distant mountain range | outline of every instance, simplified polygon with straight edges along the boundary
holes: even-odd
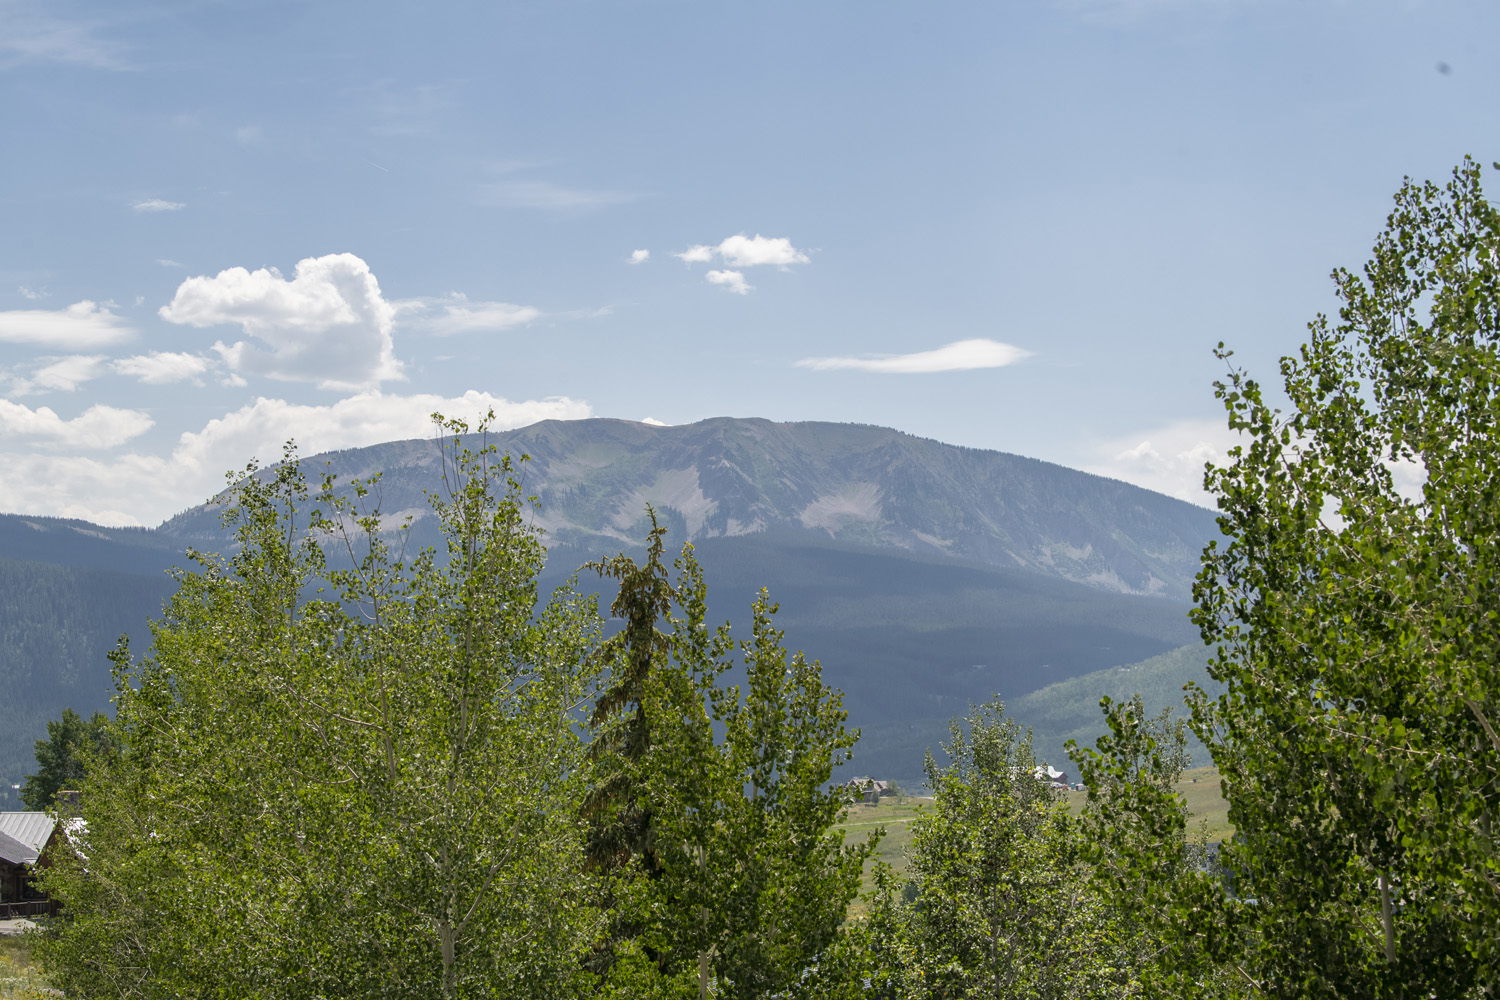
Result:
[[[770,587],[788,644],[822,660],[828,680],[845,691],[851,724],[866,728],[856,768],[910,778],[920,773],[921,754],[897,735],[920,718],[923,731],[995,693],[1015,700],[1052,683],[1151,657],[1195,641],[1185,613],[1200,551],[1217,530],[1212,512],[1140,488],[1032,459],[952,446],[872,426],[719,418],[685,426],[661,427],[616,420],[549,421],[489,438],[500,450],[530,456],[519,471],[550,550],[546,582],[559,581],[589,559],[642,545],[648,502],[654,506],[674,548],[691,539],[705,567],[714,614],[742,624],[756,588]],[[31,768],[31,744],[66,705],[86,712],[103,705],[109,688],[105,651],[121,630],[146,643],[145,622],[174,586],[164,573],[188,547],[223,548],[216,505],[207,503],[151,529],[109,529],[83,522],[0,514],[0,689],[13,693],[0,715],[0,779]],[[380,479],[377,496],[393,524],[410,515],[414,542],[429,545],[437,536],[424,491],[441,491],[441,451],[433,440],[412,440],[304,458],[308,474]],[[26,597],[38,587],[51,587],[46,603]]]

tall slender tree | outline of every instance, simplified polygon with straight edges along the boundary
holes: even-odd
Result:
[[[595,813],[620,833],[593,841],[612,846],[614,927],[606,987],[621,996],[708,994],[711,982],[720,996],[763,997],[792,988],[807,976],[839,930],[871,847],[846,845],[836,828],[846,801],[829,783],[834,766],[846,759],[855,737],[844,729],[840,695],[823,685],[819,664],[785,652],[782,633],[772,627],[775,606],[763,592],[754,604],[751,635],[738,644],[747,685],[725,685],[737,648],[727,625],[712,627],[707,622],[707,587],[689,544],[675,562],[676,580],[670,583],[661,559],[663,533],[653,518],[646,563],[638,566],[623,556],[595,567],[622,581],[613,610],[627,624],[608,651],[617,676],[596,714],[604,739],[596,740],[597,798],[609,808]]]

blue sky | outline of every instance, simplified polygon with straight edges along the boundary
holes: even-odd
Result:
[[[590,415],[684,423],[716,415],[871,422],[958,444],[1036,456],[1194,498],[1202,461],[1225,445],[1212,388],[1219,339],[1268,381],[1316,312],[1335,308],[1328,271],[1362,263],[1404,176],[1442,179],[1465,154],[1500,159],[1499,6],[1454,0],[1035,0],[1029,3],[723,2],[640,0],[401,4],[331,0],[124,3],[0,0],[0,510],[149,525],[205,498],[231,469],[295,436],[307,453],[429,433],[426,413],[496,410],[502,426]]]

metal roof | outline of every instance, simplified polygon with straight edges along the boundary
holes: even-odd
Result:
[[[27,864],[34,864],[38,858],[38,852],[31,850],[28,846],[5,834],[0,832],[0,860],[18,865]]]
[[[34,856],[40,852],[50,838],[56,825],[56,819],[44,812],[0,812],[0,834],[20,843],[34,852]]]

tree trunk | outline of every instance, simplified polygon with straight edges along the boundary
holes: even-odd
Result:
[[[443,972],[443,996],[449,1000],[454,1000],[457,991],[455,929],[450,921],[445,919],[439,923],[439,931]]]
[[[1389,883],[1388,878],[1382,874],[1378,880],[1381,896],[1382,920],[1384,935],[1384,947],[1387,964],[1396,964],[1396,943]]]

